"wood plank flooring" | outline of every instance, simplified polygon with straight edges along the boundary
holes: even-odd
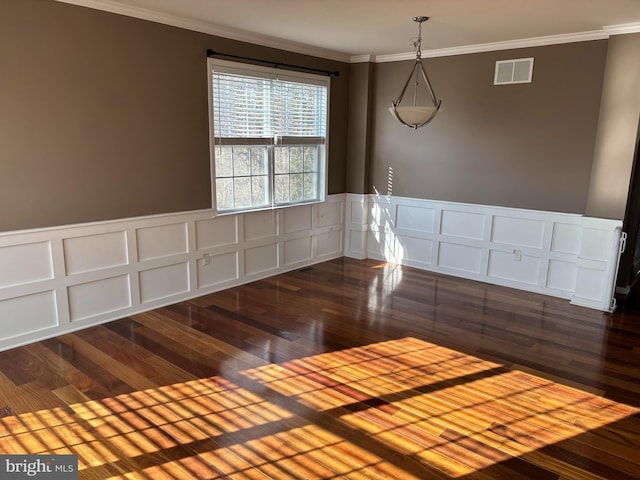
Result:
[[[342,258],[48,340],[0,353],[0,454],[78,454],[81,479],[439,479],[640,479],[640,310],[632,300],[619,312],[608,314],[571,305],[566,301],[373,261],[359,261]]]

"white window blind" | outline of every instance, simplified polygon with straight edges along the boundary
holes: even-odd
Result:
[[[214,189],[216,209],[220,212],[255,209],[324,200],[329,78],[302,74],[211,59],[211,85],[213,136],[213,169],[215,173]]]
[[[306,137],[325,137],[326,129],[326,87],[279,80],[256,78],[214,72],[214,133],[220,144],[226,138],[273,138],[277,136]]]

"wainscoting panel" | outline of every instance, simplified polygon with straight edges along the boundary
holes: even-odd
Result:
[[[582,229],[580,225],[576,224],[568,224],[557,222],[554,225],[553,238],[551,246],[551,252],[563,253],[573,255],[578,255],[580,251],[580,241],[576,241],[581,238]]]
[[[165,266],[139,272],[140,298],[140,303],[146,303],[171,297],[189,291],[189,264],[186,262],[177,264]]]
[[[301,206],[297,208],[289,209],[283,212],[284,222],[284,226],[283,230],[285,234],[311,230],[313,221],[312,214],[312,209],[311,204],[307,206]]]
[[[477,247],[444,242],[440,242],[439,249],[438,266],[444,269],[454,270],[471,274],[479,274],[481,269],[482,261],[482,249]]]
[[[390,221],[395,223],[396,228],[411,231],[430,233],[434,233],[435,219],[435,210],[418,206],[410,205],[403,205],[401,204],[396,206],[396,213],[395,218],[388,217]]]
[[[605,279],[601,272],[601,270],[596,268],[586,268],[579,266],[581,270],[581,274],[579,278],[577,278],[576,285],[576,290],[582,298],[586,300],[593,299],[597,299],[601,292],[605,287]]]
[[[229,215],[213,218],[209,218],[205,220],[200,220],[195,222],[196,234],[196,246],[197,250],[203,250],[228,245],[234,245],[238,243],[237,221],[238,215]]]
[[[46,291],[28,295],[0,300],[0,323],[3,339],[11,340],[25,334],[37,334],[42,331],[56,327],[58,324],[55,291]]]
[[[305,237],[301,238],[288,240],[283,243],[283,259],[285,267],[309,261],[312,257],[312,241],[311,237]]]
[[[539,271],[541,264],[540,258],[526,255],[522,256],[520,261],[514,261],[513,253],[495,250],[489,251],[488,276],[509,281],[525,283],[531,285],[536,285],[538,282]]]
[[[279,211],[275,210],[267,210],[259,212],[249,213],[243,216],[244,234],[244,240],[248,242],[253,240],[257,240],[267,238],[275,238],[278,233],[278,225]]]
[[[570,262],[550,259],[546,283],[546,287],[550,289],[565,292],[569,294],[575,291],[577,275],[577,265]]]
[[[31,283],[54,278],[51,245],[49,241],[26,244],[0,247],[0,283],[0,287],[15,286]]]
[[[327,202],[316,204],[314,206],[316,214],[311,216],[314,220],[314,228],[330,227],[338,225],[344,225],[344,201],[339,199],[345,195],[336,195],[336,200],[331,202]]]
[[[345,255],[352,258],[373,258],[496,284],[565,298],[576,304],[610,312],[614,308],[613,291],[619,258],[619,247],[622,222],[611,220],[584,217],[580,215],[456,203],[387,196],[346,194]]]
[[[456,211],[442,210],[441,234],[448,236],[479,240],[483,240],[484,230],[485,216],[480,214],[471,213]]]
[[[368,257],[368,250],[369,221],[370,213],[369,195],[353,194],[346,194],[345,199],[346,202],[345,209],[346,216],[345,221],[345,242],[345,255],[351,258],[364,259]]]
[[[394,256],[396,258],[404,259],[407,265],[415,266],[419,267],[424,265],[427,266],[432,264],[432,256],[433,242],[429,239],[426,238],[412,237],[404,235],[397,235],[395,239]]]
[[[331,195],[324,203],[251,213],[215,216],[208,210],[14,232],[0,233],[0,350],[80,329],[301,267],[343,256],[344,242],[345,194]]]
[[[534,220],[522,218],[501,216],[494,216],[493,220],[492,235],[492,242],[523,247],[529,247],[541,250],[543,242],[545,230],[545,222],[541,220]]]
[[[620,252],[621,222],[610,220],[602,220],[590,218],[584,218],[579,252],[576,262],[577,271],[576,288],[571,299],[572,303],[597,308],[603,308],[603,297],[608,297],[612,309],[615,308],[615,301],[611,302],[615,288],[615,280],[617,273]]]
[[[581,244],[580,257],[584,259],[597,261],[600,262],[606,262],[609,254],[607,250],[602,248],[602,245],[607,245],[610,241],[611,232],[602,229],[590,228],[583,228],[584,239]]]
[[[263,275],[277,270],[279,265],[278,250],[278,244],[276,243],[245,249],[244,253],[245,275],[250,276],[254,276],[259,274]]]
[[[343,256],[344,247],[343,246],[343,228],[337,229],[315,235],[314,236],[314,244],[315,253],[314,258],[319,259],[317,260],[335,258]]]
[[[121,266],[128,264],[128,254],[126,232],[120,230],[119,232],[101,233],[77,237],[63,239],[63,243],[66,273],[70,275]]]
[[[177,254],[186,253],[188,249],[187,223],[177,223],[175,224],[154,226],[137,229],[136,238],[137,238],[138,260],[142,261],[173,256]]]
[[[70,321],[72,322],[98,316],[125,309],[131,306],[130,285],[129,275],[120,275],[120,276],[69,286],[68,290]]]
[[[366,238],[362,231],[354,230],[350,229],[347,233],[348,239],[345,241],[348,246],[346,250],[351,258],[361,258],[359,259],[367,258],[366,245],[367,243]]]
[[[236,281],[239,277],[238,252],[233,250],[232,252],[209,257],[208,264],[201,260],[197,261],[197,276],[198,288],[205,288],[230,282]]]
[[[348,223],[353,225],[366,226],[368,225],[368,211],[365,205],[369,196],[352,194],[347,194],[348,205],[346,211]]]

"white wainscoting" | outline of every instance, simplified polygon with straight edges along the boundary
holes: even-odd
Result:
[[[242,214],[213,217],[210,211],[191,212],[0,234],[0,350],[68,332],[287,271],[343,256],[345,194],[331,195],[325,203]]]
[[[578,215],[415,199],[369,195],[346,194],[345,256],[361,259],[372,258],[481,281],[569,299],[572,303],[606,311],[614,310],[613,293],[619,258],[619,247],[622,222],[613,220],[588,218]]]
[[[370,195],[344,194],[330,196],[326,203],[213,218],[209,210],[0,234],[0,350],[47,338],[338,257],[372,258],[569,299],[573,303],[610,312],[617,268],[621,222],[566,214]]]

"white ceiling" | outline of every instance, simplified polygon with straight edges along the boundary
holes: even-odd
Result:
[[[380,56],[412,52],[412,40],[417,34],[417,26],[412,20],[413,16],[424,15],[432,17],[423,27],[423,50],[436,50],[559,35],[570,39],[586,33],[583,39],[605,37],[610,33],[640,32],[640,0],[314,0],[58,0],[221,35],[231,38],[282,48],[288,45],[290,50],[344,60],[361,55]]]

